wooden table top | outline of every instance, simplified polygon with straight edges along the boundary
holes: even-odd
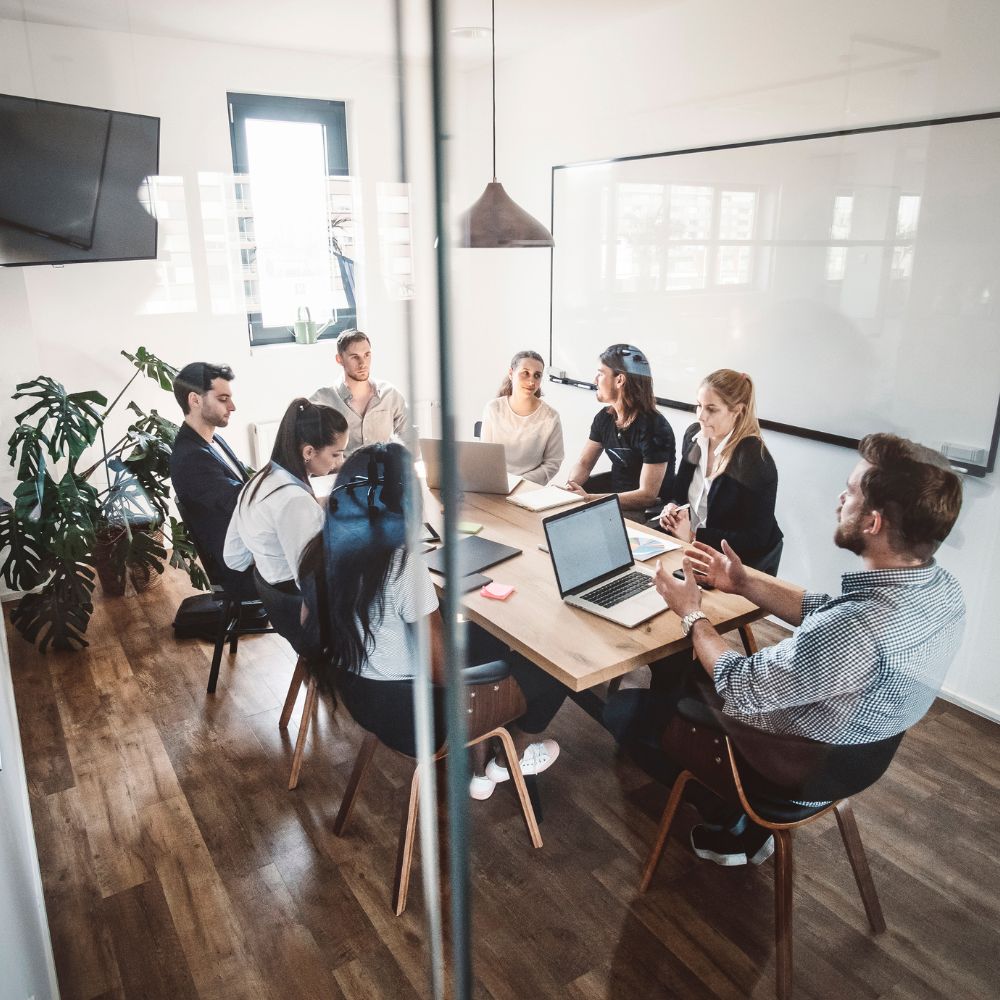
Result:
[[[465,615],[557,678],[573,691],[582,691],[619,676],[666,655],[691,646],[691,641],[683,636],[679,617],[667,610],[635,628],[627,628],[566,604],[561,600],[549,554],[538,549],[545,541],[542,519],[558,510],[534,513],[508,502],[504,496],[466,493],[461,518],[483,524],[482,537],[522,549],[521,554],[484,571],[498,583],[513,585],[516,591],[505,602],[482,597],[476,589],[462,597]],[[763,616],[757,607],[739,596],[707,591],[703,593],[702,609],[721,632],[728,632]],[[681,549],[660,555],[659,560],[671,570],[681,566]],[[643,530],[642,525],[627,523],[629,530]],[[436,586],[443,586],[443,578],[434,574]],[[440,529],[440,518],[429,518]],[[518,490],[534,488],[524,482]],[[653,537],[664,538],[660,533],[650,532]]]

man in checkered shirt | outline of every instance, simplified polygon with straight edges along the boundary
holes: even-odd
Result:
[[[834,543],[860,556],[864,569],[844,574],[840,596],[813,593],[745,567],[725,541],[721,553],[699,542],[685,554],[683,582],[660,567],[655,583],[658,591],[692,636],[697,659],[714,683],[726,714],[759,729],[836,744],[874,743],[907,730],[927,712],[961,641],[965,612],[962,591],[953,577],[932,558],[954,524],[961,506],[961,481],[939,454],[894,435],[873,433],[859,443],[860,458],[840,496]],[[747,657],[733,652],[701,611],[700,579],[724,592],[736,593],[797,628],[792,637]],[[742,835],[744,850],[727,850],[724,839],[703,833],[691,839],[697,854],[724,864],[764,861],[773,847],[765,830],[757,828]]]

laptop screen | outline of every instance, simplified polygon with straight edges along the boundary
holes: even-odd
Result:
[[[634,563],[617,496],[613,494],[608,497],[545,519],[544,524],[548,545],[559,587],[562,596],[609,573],[625,569]]]

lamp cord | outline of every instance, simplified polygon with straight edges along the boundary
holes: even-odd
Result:
[[[492,61],[492,118],[493,182],[496,182],[496,85],[495,62],[495,0],[491,0],[491,47],[492,53],[491,57]]]

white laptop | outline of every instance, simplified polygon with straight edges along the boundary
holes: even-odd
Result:
[[[634,561],[617,495],[613,494],[583,506],[555,514],[542,520],[561,598],[567,603],[627,627],[634,627],[668,608],[653,586],[654,571]]]
[[[497,443],[458,441],[455,445],[461,488],[468,492],[507,495],[522,481],[521,477],[508,474],[506,466],[504,445]],[[419,443],[422,457],[425,464],[427,485],[433,489],[439,488],[441,480],[441,441],[437,439],[420,438]]]

